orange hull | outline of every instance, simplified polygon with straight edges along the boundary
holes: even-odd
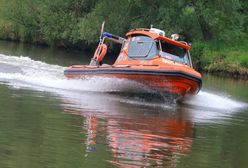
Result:
[[[110,66],[92,67],[94,66],[73,66],[66,69],[64,73],[67,78],[84,78],[98,76],[102,77],[106,77],[123,78],[131,80],[144,84],[149,87],[160,92],[166,92],[181,97],[187,94],[197,94],[201,87],[201,79],[199,76],[195,76],[189,72],[178,71],[178,69],[173,70],[164,68],[163,69],[158,67],[154,68],[153,66],[140,69],[141,66],[130,66],[126,67]]]

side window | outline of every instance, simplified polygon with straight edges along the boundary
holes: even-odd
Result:
[[[163,42],[161,42],[161,48],[162,50],[160,54],[161,57],[171,60],[173,60],[173,61],[185,64],[190,65],[188,58],[187,51],[183,48],[173,45],[169,43]]]

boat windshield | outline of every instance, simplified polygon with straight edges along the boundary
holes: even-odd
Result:
[[[190,62],[186,49],[182,48],[166,42],[162,42],[161,40],[161,49],[160,56],[167,59],[184,64],[186,64],[190,66]]]
[[[156,42],[151,38],[147,36],[136,36],[132,37],[129,43],[128,50],[128,57],[131,59],[149,59],[153,58],[153,57],[158,55],[158,48]]]

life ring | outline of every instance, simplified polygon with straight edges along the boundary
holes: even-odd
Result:
[[[94,58],[96,58],[98,62],[101,62],[106,54],[107,52],[107,45],[105,44],[100,44],[97,48],[94,54]]]

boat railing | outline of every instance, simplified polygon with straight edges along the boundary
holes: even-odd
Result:
[[[103,32],[102,37],[103,35],[104,39],[106,38],[112,41],[117,43],[122,44],[127,41],[126,40],[126,39],[119,36],[115,35],[112,34],[107,32]]]

